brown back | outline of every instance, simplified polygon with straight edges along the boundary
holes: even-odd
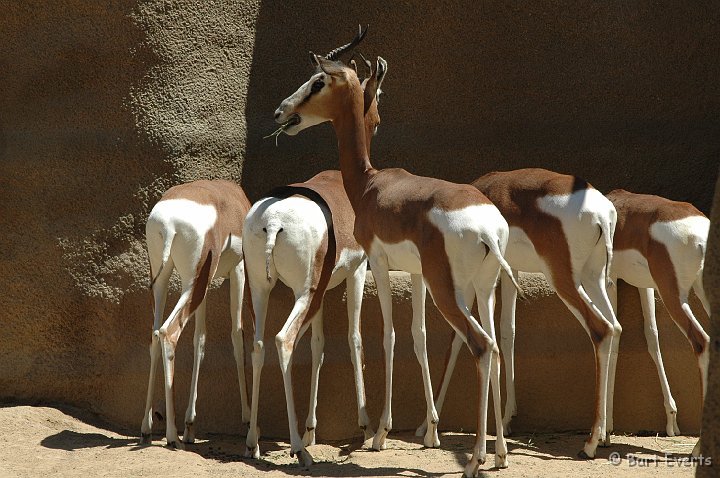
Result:
[[[653,223],[677,220],[688,217],[697,216],[706,217],[690,203],[674,201],[654,195],[632,193],[621,189],[616,189],[605,195],[614,205],[618,214],[617,225],[614,238],[614,248],[618,250],[629,249],[636,249],[647,257],[648,243],[650,239],[650,234],[638,234],[637,230],[648,231]]]

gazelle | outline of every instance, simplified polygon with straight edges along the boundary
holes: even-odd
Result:
[[[508,224],[488,199],[474,187],[413,175],[401,169],[376,170],[371,165],[365,143],[363,113],[375,100],[376,89],[370,87],[377,79],[376,70],[363,90],[355,72],[343,64],[315,55],[311,55],[318,69],[294,94],[284,100],[274,114],[286,134],[294,135],[306,128],[330,120],[338,137],[339,159],[345,189],[355,214],[354,236],[367,254],[377,286],[383,315],[386,380],[386,393],[384,409],[373,443],[373,449],[382,449],[392,425],[391,404],[394,333],[392,322],[392,300],[389,278],[389,268],[410,272],[413,288],[413,336],[416,354],[421,364],[430,426],[425,438],[426,445],[437,446],[437,413],[434,406],[425,343],[424,310],[424,293],[427,286],[440,311],[469,347],[476,361],[479,394],[477,403],[478,421],[476,440],[472,457],[464,471],[466,476],[475,476],[486,455],[486,429],[489,382],[499,383],[499,358],[492,321],[493,294],[500,267],[510,270],[502,256],[508,236]],[[495,466],[507,467],[507,447],[502,432],[502,423],[498,412]],[[467,307],[477,293],[481,318],[489,333],[485,332]],[[494,401],[499,405],[499,395]]]
[[[616,221],[616,212],[611,202],[589,184],[582,179],[541,169],[523,169],[514,171],[490,173],[481,177],[472,183],[498,207],[510,225],[510,234],[505,256],[516,278],[517,271],[530,272],[542,272],[551,286],[581,324],[591,338],[596,356],[596,394],[595,417],[591,432],[579,456],[586,458],[594,457],[599,440],[609,445],[609,436],[612,428],[612,397],[615,370],[621,327],[615,318],[607,292],[607,285],[612,254],[612,239]],[[501,277],[502,303],[500,341],[506,376],[506,404],[503,424],[509,431],[509,424],[517,409],[514,382],[514,353],[516,289],[507,282],[510,277],[504,273]],[[441,409],[462,341],[454,337],[437,399],[437,408]],[[419,435],[425,431],[426,423],[415,432]]]
[[[360,323],[361,305],[367,267],[367,256],[353,237],[354,213],[344,190],[340,171],[323,171],[306,182],[279,188],[254,204],[247,216],[243,233],[245,258],[249,285],[256,315],[254,348],[252,353],[253,383],[250,430],[247,436],[247,456],[259,457],[257,417],[259,404],[259,385],[264,356],[264,335],[268,298],[278,279],[294,290],[295,304],[284,326],[275,338],[284,382],[291,443],[291,455],[297,455],[298,461],[305,466],[312,464],[312,458],[305,447],[315,443],[316,414],[319,374],[323,359],[323,302],[325,292],[347,281],[348,338],[355,377],[359,425],[367,439],[373,436],[366,410]],[[302,440],[298,432],[291,373],[294,348],[310,325],[312,332],[311,346],[312,356],[311,387],[306,430]],[[376,101],[365,115],[365,143],[368,150],[374,133],[380,121]],[[379,94],[382,81],[387,70],[387,64],[383,62],[383,69],[371,86]],[[335,59],[353,47],[350,43],[327,55]]]
[[[710,314],[709,304],[705,294],[702,281],[704,258],[710,221],[690,203],[672,201],[658,196],[631,193],[623,190],[615,190],[606,195],[618,211],[618,221],[614,241],[615,257],[611,271],[613,279],[619,278],[638,288],[644,319],[644,330],[649,352],[656,365],[661,384],[667,418],[666,429],[668,436],[674,436],[680,433],[677,423],[677,409],[669,387],[660,351],[655,314],[654,289],[658,291],[673,320],[689,341],[697,357],[700,370],[702,389],[701,404],[706,392],[709,354],[709,338],[690,308],[688,301],[690,290],[694,289],[706,312]],[[611,289],[611,299],[616,302],[616,288]],[[700,448],[696,446],[692,453],[697,455]]]
[[[242,188],[233,182],[222,180],[201,180],[171,187],[153,208],[146,223],[146,239],[149,257],[154,311],[152,342],[150,348],[150,372],[146,405],[141,431],[143,443],[151,442],[154,386],[158,358],[162,350],[163,360],[166,412],[166,437],[168,446],[182,448],[175,422],[174,397],[174,363],[176,347],[181,333],[190,318],[195,315],[194,356],[190,395],[185,420],[183,443],[193,443],[195,436],[196,403],[199,369],[204,355],[205,343],[206,294],[211,280],[217,277],[229,277],[232,325],[231,335],[239,380],[243,423],[248,423],[250,414],[245,381],[243,335],[241,318],[245,279],[242,245],[242,227],[250,204]],[[173,269],[177,270],[183,286],[179,300],[166,320],[162,322],[169,282]]]

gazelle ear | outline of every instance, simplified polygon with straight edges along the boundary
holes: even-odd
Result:
[[[354,70],[356,74],[358,73],[357,66],[357,65],[354,59],[351,59],[350,62],[350,67]]]
[[[364,112],[366,114],[376,97],[377,91],[377,75],[376,77],[377,70],[373,71],[370,64],[371,74],[366,83],[364,91]]]
[[[380,90],[383,81],[388,69],[388,65],[386,60],[379,56],[378,55],[377,62],[377,70],[376,68],[377,76],[377,89]]]

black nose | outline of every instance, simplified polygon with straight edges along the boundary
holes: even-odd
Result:
[[[280,117],[281,113],[280,111],[276,111],[274,116],[274,120],[275,118],[276,120]]]

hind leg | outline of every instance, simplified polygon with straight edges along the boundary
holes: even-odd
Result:
[[[671,393],[664,366],[659,344],[658,330],[656,322],[654,289],[650,288],[638,288],[644,320],[644,329],[647,346],[652,359],[656,366],[664,399],[664,405],[667,417],[666,432],[668,436],[675,436],[681,434],[677,422],[677,409],[675,401]]]
[[[173,266],[172,259],[169,259],[160,273],[155,279],[152,288],[154,311],[154,320],[149,350],[150,354],[150,368],[145,410],[141,427],[141,443],[147,444],[151,443],[152,437],[153,411],[152,408],[155,390],[158,360],[161,355],[161,346],[157,332],[162,324],[162,319],[165,308],[169,281],[173,270]]]
[[[610,436],[613,430],[613,413],[615,376],[622,328],[616,317],[608,292],[608,278],[606,273],[607,253],[604,244],[597,244],[582,273],[582,287],[591,301],[590,306],[595,312],[599,312],[605,320],[611,324],[611,340],[607,379],[606,423],[605,434],[601,439],[600,446],[610,446]]]
[[[271,291],[275,284],[275,280],[268,282],[263,278],[253,282],[253,277],[249,276],[252,301],[256,321],[251,358],[253,370],[251,409],[250,414],[250,423],[246,439],[246,447],[245,456],[257,459],[260,457],[259,442],[260,431],[258,425],[259,396],[261,375],[265,357],[264,336],[269,296]]]
[[[515,326],[515,316],[516,310],[517,290],[505,272],[501,272],[501,297],[502,303],[500,321],[500,347],[505,367],[505,378],[506,398],[505,413],[503,417],[503,429],[506,435],[511,435],[510,423],[513,417],[517,415],[517,409],[514,376],[515,367],[514,360]],[[518,276],[517,271],[513,270],[513,274],[517,282]]]
[[[473,281],[474,288],[478,303],[478,315],[483,328],[493,341],[497,343],[494,318],[495,304],[495,284],[500,266],[494,257],[490,256],[484,261],[480,272]],[[492,390],[493,404],[495,419],[495,467],[500,468],[508,468],[507,456],[508,451],[503,429],[502,405],[500,399],[500,354],[497,347],[493,347],[491,351],[490,364],[490,386]]]
[[[599,441],[606,438],[607,389],[613,330],[613,326],[593,303],[581,285],[573,283],[572,277],[561,277],[555,279],[555,287],[559,296],[581,324],[590,337],[595,351],[596,385],[595,416],[589,437],[586,441],[584,448],[579,453],[580,458],[594,458]]]
[[[292,361],[296,344],[309,324],[304,322],[312,298],[306,294],[300,296],[296,295],[296,301],[292,311],[282,330],[276,335],[275,340],[284,386],[291,445],[290,456],[296,456],[300,464],[307,467],[313,463],[312,457],[307,451],[299,434],[292,382]]]
[[[317,424],[317,418],[316,414],[318,391],[320,369],[324,360],[324,354],[323,311],[322,303],[315,316],[311,320],[311,326],[312,334],[311,339],[312,365],[310,385],[311,386],[310,393],[308,414],[305,425],[306,430],[302,439],[304,446],[310,446],[315,444],[315,431]]]
[[[156,333],[162,348],[165,384],[166,422],[166,440],[169,447],[182,449],[183,447],[178,435],[175,420],[174,393],[174,372],[176,347],[179,337],[187,322],[192,315],[189,305],[193,290],[191,286],[186,286],[183,291],[177,304],[169,318]]]
[[[196,409],[197,395],[199,372],[201,364],[204,358],[206,337],[206,302],[204,299],[194,313],[195,320],[194,349],[194,356],[189,400],[185,418],[185,429],[183,435],[183,443],[189,444],[194,443],[196,430],[195,431]]]

